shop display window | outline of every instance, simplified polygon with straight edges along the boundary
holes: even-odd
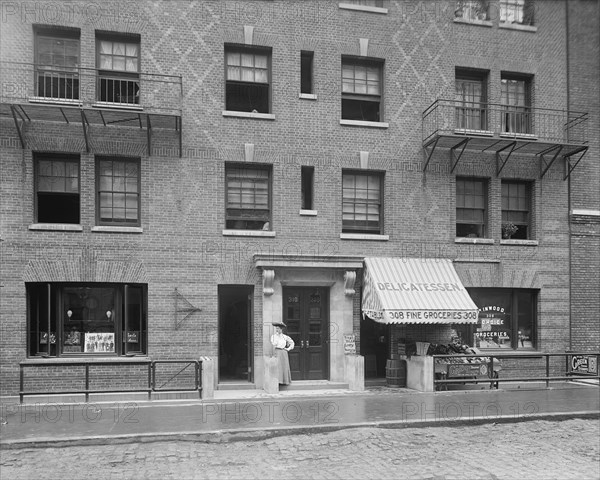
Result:
[[[29,352],[31,356],[106,355],[146,354],[146,297],[145,286],[139,285],[117,284],[65,284],[46,283],[27,285],[29,308]]]
[[[474,288],[468,290],[471,297],[479,309],[479,322],[474,325],[457,325],[456,329],[462,343],[465,343],[480,349],[500,349],[509,350],[536,349],[537,299],[537,291],[521,289],[498,289]]]

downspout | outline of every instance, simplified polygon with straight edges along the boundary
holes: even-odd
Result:
[[[567,197],[568,217],[568,253],[569,291],[569,350],[572,351],[572,281],[572,241],[573,243],[572,230],[571,201],[571,176],[569,175],[567,179],[568,199]],[[568,113],[570,109],[570,50],[569,19],[568,0],[565,0],[566,42],[566,84],[567,122],[568,120]],[[565,159],[565,163],[569,160]]]

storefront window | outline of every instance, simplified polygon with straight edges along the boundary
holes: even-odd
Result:
[[[31,284],[27,286],[29,301],[29,355],[58,356],[65,355],[111,355],[144,354],[146,347],[146,328],[145,287],[141,285],[105,284]]]
[[[502,289],[476,289],[468,289],[471,297],[479,309],[479,322],[472,326],[457,326],[457,330],[462,342],[480,349],[503,349],[512,350],[536,348],[535,336],[537,292],[532,290]]]

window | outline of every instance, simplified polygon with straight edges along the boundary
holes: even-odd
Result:
[[[483,179],[461,178],[456,178],[456,237],[465,237],[484,238],[487,234],[487,181]]]
[[[502,132],[506,133],[527,134],[531,134],[530,83],[530,79],[509,76],[503,74],[501,81]]]
[[[313,94],[313,64],[314,52],[302,51],[301,54],[301,93],[309,94]]]
[[[79,30],[71,29],[38,29],[36,33],[36,59],[35,74],[37,96],[47,98],[67,100],[79,100],[79,81],[80,49]]]
[[[270,201],[271,177],[271,168],[266,166],[226,165],[226,229],[256,230],[270,230],[270,216],[271,212]]]
[[[261,113],[270,113],[270,60],[271,54],[270,50],[225,46],[226,70],[226,110],[235,111]]]
[[[382,110],[381,106],[382,94],[382,63],[375,61],[367,61],[359,59],[342,58],[342,119],[364,121],[380,122],[382,118]]]
[[[507,23],[515,23],[527,25],[534,25],[534,4],[533,0],[500,0],[500,21]]]
[[[343,172],[343,178],[342,213],[342,233],[355,233],[382,234],[383,226],[382,194],[383,180],[383,175],[378,173],[348,172]]]
[[[507,239],[529,239],[531,235],[530,228],[530,183],[524,182],[502,181],[502,238]]]
[[[508,349],[515,350],[536,348],[537,300],[537,291],[522,289],[505,289],[471,288],[467,290],[479,310],[479,323],[474,325],[454,325],[462,342],[480,349]]]
[[[34,154],[35,170],[35,186],[36,192],[35,199],[36,203],[37,223],[58,223],[79,224],[80,220],[79,162],[79,157],[75,155],[57,154]]]
[[[314,167],[306,166],[301,166],[301,200],[302,209],[307,210],[313,210],[313,189]]]
[[[97,196],[97,220],[99,225],[140,226],[140,159],[105,158],[99,157],[96,162]]]
[[[456,3],[455,18],[462,18],[468,20],[488,20],[488,12],[489,2],[483,0],[467,1],[457,1]]]
[[[129,105],[140,105],[140,40],[138,36],[117,36],[106,34],[102,34],[97,37],[98,101]]]
[[[457,70],[455,83],[456,95],[456,129],[476,130],[483,131],[487,130],[487,78],[484,73],[468,72]]]
[[[84,284],[32,283],[27,285],[29,329],[29,352],[30,356],[103,355],[145,354],[147,342],[146,311],[146,286],[129,284]]]

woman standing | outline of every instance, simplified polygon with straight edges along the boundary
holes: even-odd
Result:
[[[288,353],[290,351],[294,348],[295,344],[291,337],[284,335],[282,329],[286,327],[286,326],[283,322],[272,323],[275,327],[276,333],[271,336],[271,342],[274,348],[275,354],[277,356],[278,366],[278,376],[279,384],[288,385],[291,383],[291,374]]]

